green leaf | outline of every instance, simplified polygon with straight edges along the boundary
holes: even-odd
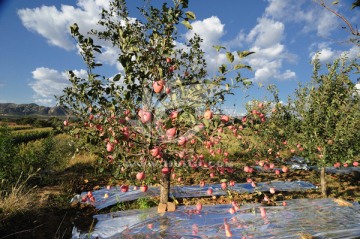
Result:
[[[356,7],[360,7],[360,0],[357,0],[353,2],[351,10],[352,9],[354,9]]]
[[[183,6],[183,8],[188,8],[188,0],[181,0],[181,2]]]
[[[336,5],[340,2],[338,1],[333,1],[332,4],[334,5]]]
[[[206,128],[209,128],[209,120],[205,119],[203,119],[203,122]]]
[[[222,64],[219,68],[218,72],[219,70],[219,73],[224,74],[226,70],[226,65]]]
[[[237,51],[237,53],[239,57],[239,58],[243,58],[248,56],[256,52],[248,51]]]
[[[118,74],[114,76],[113,81],[115,82],[120,80],[121,76],[121,74]]]
[[[233,69],[236,70],[244,68],[251,70],[253,69],[249,66],[244,64],[236,64]]]
[[[226,56],[227,58],[230,62],[231,64],[234,60],[234,55],[230,52],[226,52]]]
[[[188,19],[193,20],[197,19],[196,18],[195,14],[193,12],[189,11],[185,13]]]
[[[190,23],[189,22],[184,20],[184,21],[181,22],[187,29],[192,30],[193,29]]]
[[[213,46],[216,50],[218,52],[222,49],[227,49],[225,47],[218,45],[213,45]]]

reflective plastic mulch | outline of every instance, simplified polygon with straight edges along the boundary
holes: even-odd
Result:
[[[353,206],[342,206],[330,199],[299,199],[287,201],[287,206],[278,206],[264,207],[259,204],[250,204],[244,205],[234,214],[229,213],[230,205],[215,205],[203,206],[200,213],[192,206],[182,206],[177,208],[175,212],[167,212],[163,214],[158,214],[156,208],[144,210],[132,210],[94,216],[98,219],[93,232],[79,232],[74,227],[73,238],[195,238],[226,238],[225,222],[234,238],[299,238],[302,233],[318,238],[356,238],[360,236],[360,204],[350,204]],[[266,211],[266,215],[260,213],[261,206]]]

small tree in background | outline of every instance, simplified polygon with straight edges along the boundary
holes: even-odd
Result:
[[[313,78],[310,84],[298,88],[295,95],[295,99],[291,103],[297,122],[295,125],[297,134],[297,146],[303,148],[302,155],[309,159],[316,165],[321,166],[321,185],[323,197],[327,195],[325,176],[325,166],[340,162],[344,163],[352,161],[355,155],[359,155],[360,151],[360,94],[351,78],[359,67],[356,62],[350,62],[345,58],[335,60],[332,64],[326,64],[327,72],[322,74],[319,59],[314,59],[314,69]]]
[[[78,43],[83,58],[88,68],[88,75],[86,79],[79,78],[73,71],[69,72],[72,85],[64,90],[64,95],[59,98],[59,103],[83,121],[83,125],[73,125],[72,132],[76,134],[86,134],[89,139],[103,147],[103,160],[115,165],[115,177],[123,180],[122,191],[127,192],[129,183],[142,186],[142,190],[146,191],[147,183],[160,181],[161,188],[160,203],[167,203],[169,198],[170,180],[170,173],[173,169],[174,162],[182,163],[191,156],[191,167],[200,160],[196,153],[198,148],[204,146],[204,142],[214,143],[219,128],[231,124],[229,117],[215,116],[216,109],[223,103],[225,95],[230,93],[233,88],[242,85],[248,86],[252,83],[240,76],[239,69],[251,68],[241,63],[235,64],[235,58],[240,60],[253,52],[238,52],[236,57],[230,52],[225,53],[229,63],[221,65],[213,78],[208,76],[203,52],[200,46],[202,39],[196,34],[181,47],[177,46],[178,28],[181,22],[186,28],[191,29],[190,21],[195,19],[195,13],[183,11],[188,7],[188,0],[174,0],[172,4],[165,2],[160,9],[150,5],[140,9],[144,22],[130,17],[124,0],[115,0],[110,3],[109,10],[102,10],[102,19],[98,23],[105,29],[101,31],[91,31],[92,36],[98,39],[107,41],[120,50],[117,61],[124,68],[123,72],[109,78],[98,75],[95,71],[101,64],[96,61],[96,54],[101,54],[101,46],[94,44],[93,38],[84,36],[79,32],[79,28],[75,23],[71,28],[71,32]],[[225,76],[232,71],[234,78],[230,82]],[[214,46],[219,53],[224,47]],[[153,166],[161,162],[161,170]]]

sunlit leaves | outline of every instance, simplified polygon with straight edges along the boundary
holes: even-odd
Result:
[[[239,58],[243,58],[255,53],[256,52],[248,51],[237,51],[237,53],[239,57]]]
[[[226,56],[230,63],[233,63],[234,61],[234,55],[230,52],[226,52]]]
[[[195,14],[193,12],[189,11],[185,13],[187,18],[190,20],[195,20],[196,18]]]
[[[187,29],[192,30],[193,28],[189,22],[189,21],[184,20],[181,22]]]
[[[218,53],[221,49],[227,49],[225,47],[218,45],[214,45],[213,48],[215,48]]]

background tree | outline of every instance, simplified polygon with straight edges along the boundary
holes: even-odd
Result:
[[[350,62],[345,57],[336,60],[331,64],[326,64],[327,72],[322,73],[319,60],[315,58],[314,65],[313,79],[308,85],[300,86],[296,91],[295,98],[291,101],[293,115],[298,119],[293,132],[298,132],[296,136],[297,146],[304,149],[301,154],[312,161],[312,163],[321,167],[321,178],[322,194],[326,197],[325,166],[334,164],[336,162],[349,163],[354,157],[360,153],[360,95],[354,83],[351,79],[359,68],[357,62]]]
[[[200,46],[202,39],[196,34],[180,48],[178,41],[178,27],[182,25],[191,30],[190,21],[195,19],[195,13],[183,11],[188,7],[188,0],[174,0],[172,4],[167,1],[159,8],[150,5],[149,0],[144,8],[139,8],[143,20],[131,18],[124,0],[115,0],[110,3],[109,9],[102,11],[99,23],[103,30],[92,30],[89,38],[81,34],[77,25],[71,26],[71,32],[78,43],[83,58],[88,68],[88,76],[83,80],[70,70],[69,74],[72,85],[64,90],[64,95],[59,98],[59,103],[83,121],[82,125],[72,125],[72,134],[86,134],[88,139],[102,147],[103,151],[102,160],[113,165],[115,178],[123,181],[121,189],[127,192],[129,183],[140,185],[145,192],[149,183],[154,183],[160,178],[161,191],[160,203],[169,202],[170,172],[174,170],[172,162],[182,160],[192,156],[194,161],[198,160],[196,153],[197,149],[203,146],[203,142],[213,140],[215,129],[228,125],[232,121],[220,119],[220,116],[215,116],[216,109],[223,103],[225,95],[231,93],[234,88],[243,85],[247,86],[252,83],[242,77],[238,70],[251,67],[236,62],[253,52],[237,52],[236,56],[229,52],[225,53],[229,63],[221,65],[214,77],[209,77],[203,51]],[[101,54],[101,46],[94,43],[100,40],[109,42],[119,50],[118,60],[124,71],[109,78],[97,74],[96,69],[102,64],[96,61],[97,54]],[[225,76],[232,71],[234,78],[230,82]],[[225,48],[218,46],[214,47],[220,53]],[[153,165],[161,164],[161,170]]]

